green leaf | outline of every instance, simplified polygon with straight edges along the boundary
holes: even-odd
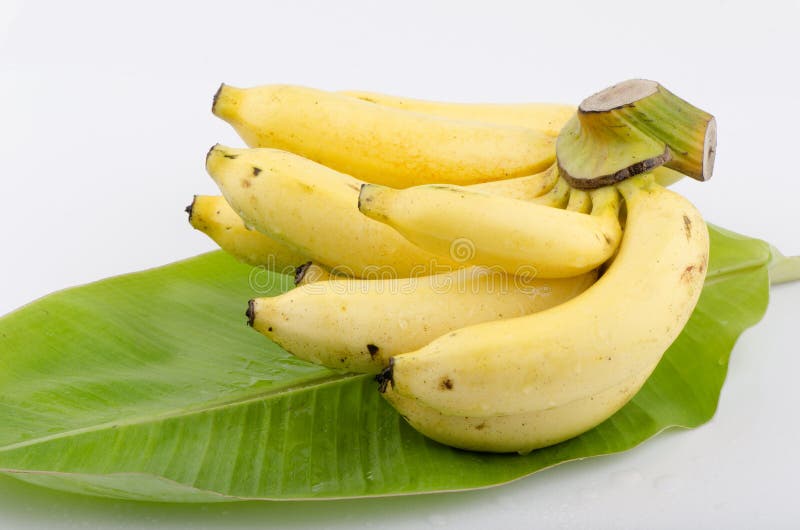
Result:
[[[338,373],[300,361],[245,326],[245,301],[253,295],[249,269],[218,251],[153,270],[117,277],[50,295],[0,319],[0,472],[35,484],[85,494],[152,501],[203,502],[248,499],[318,499],[460,490],[503,483],[565,461],[626,450],[671,426],[694,427],[712,418],[726,373],[729,354],[739,334],[762,317],[768,301],[770,250],[768,244],[711,227],[712,247],[707,283],[691,320],[639,394],[610,420],[577,438],[524,456],[482,454],[456,450],[430,441],[409,427],[379,396],[371,377]],[[289,279],[278,274],[260,278],[272,282],[271,294],[291,288]]]

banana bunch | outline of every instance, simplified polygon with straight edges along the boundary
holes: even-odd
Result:
[[[233,126],[249,147],[212,146],[205,165],[223,196],[196,196],[187,210],[191,224],[240,261],[295,275],[295,288],[279,296],[250,299],[246,313],[249,325],[301,359],[343,371],[375,374],[380,393],[417,430],[439,442],[469,450],[522,453],[576,436],[609,418],[639,390],[687,321],[700,295],[708,262],[708,233],[701,215],[688,200],[665,187],[685,175],[705,181],[712,172],[716,128],[713,118],[652,82],[633,79],[585,99],[579,107],[554,104],[460,104],[425,101],[359,91],[329,92],[296,86],[274,85],[242,89],[223,84],[214,97],[212,112]]]

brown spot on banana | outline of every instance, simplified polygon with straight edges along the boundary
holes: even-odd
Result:
[[[241,186],[244,188],[249,188],[251,185],[250,181],[246,179],[241,179]]]
[[[690,218],[685,214],[683,216],[684,228],[684,232],[685,230],[687,240],[691,240],[691,234],[692,222]]]
[[[692,283],[693,277],[697,274],[701,274],[703,269],[702,270],[702,266],[690,265],[685,268],[681,275],[681,280],[687,283]]]
[[[377,354],[378,353],[380,348],[374,344],[367,344],[367,349],[370,356],[370,357],[374,358]]]
[[[445,390],[452,390],[453,386],[453,381],[448,377],[446,377],[441,380],[440,385],[440,389]]]
[[[258,167],[254,166],[253,167],[253,177],[257,177],[262,171],[262,169]]]

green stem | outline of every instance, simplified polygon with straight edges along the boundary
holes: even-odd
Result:
[[[768,266],[768,271],[771,285],[776,285],[800,280],[800,256],[785,256],[778,251],[775,247],[771,247],[772,259]]]
[[[616,183],[639,174],[664,166],[701,181],[708,180],[712,174],[716,141],[716,123],[713,116],[676,96],[654,81],[633,79],[608,88],[585,99],[579,106],[576,114],[562,129],[557,140],[556,151],[557,162],[562,175],[573,188],[592,189]]]

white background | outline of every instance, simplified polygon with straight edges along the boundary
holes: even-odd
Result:
[[[280,82],[304,84],[326,89],[357,88],[452,101],[579,101],[588,94],[629,77],[651,78],[718,117],[719,139],[715,176],[709,183],[681,182],[675,187],[696,203],[709,221],[774,243],[788,254],[800,254],[799,78],[798,65],[800,2],[737,2],[547,2],[321,2],[45,2],[1,0],[0,11],[0,315],[51,291],[112,275],[159,265],[212,249],[212,243],[188,226],[183,209],[193,194],[216,192],[203,167],[204,154],[213,142],[240,144],[228,126],[210,115],[211,97],[221,81],[240,86]],[[797,496],[800,448],[797,330],[800,284],[775,287],[766,319],[743,336],[733,353],[717,417],[701,429],[664,434],[625,454],[560,466],[506,486],[475,492],[417,497],[312,503],[254,503],[206,506],[151,505],[93,499],[43,490],[0,476],[0,528],[247,528],[254,527],[418,528],[460,527],[614,528],[779,528],[799,524]]]

